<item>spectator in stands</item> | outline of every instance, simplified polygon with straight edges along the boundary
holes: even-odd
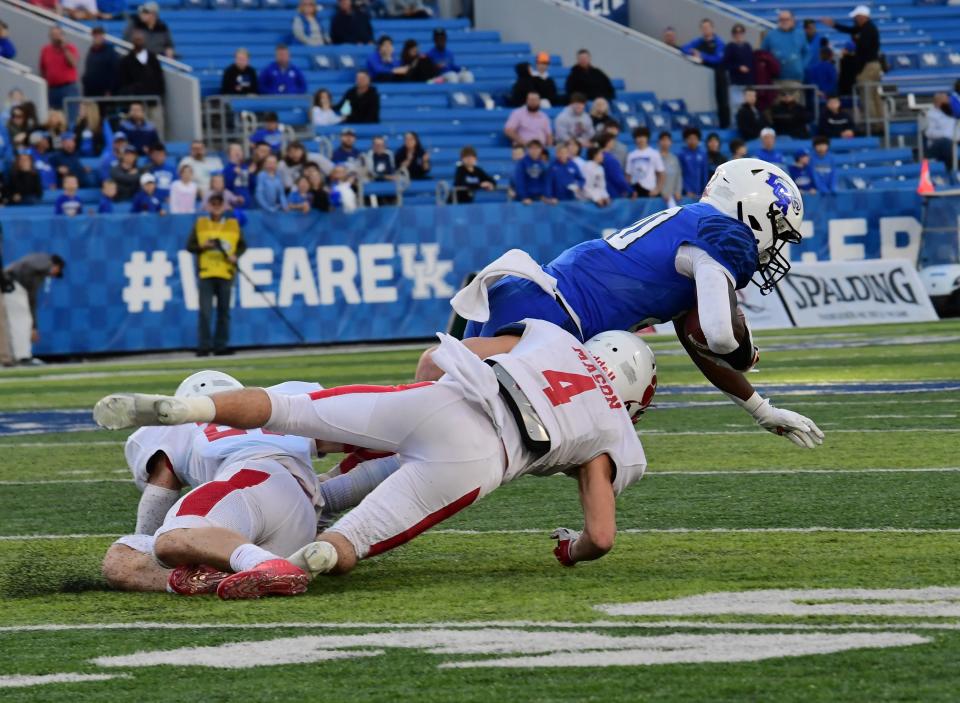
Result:
[[[148,155],[149,159],[143,171],[152,175],[155,179],[156,195],[162,202],[166,202],[169,197],[170,189],[176,175],[174,165],[168,160],[165,146],[161,142],[156,142],[149,147]]]
[[[405,80],[411,82],[424,82],[431,81],[439,75],[439,70],[433,62],[425,55],[420,53],[419,46],[415,40],[409,38],[404,44],[401,53],[401,65],[407,69],[404,75]]]
[[[356,146],[356,131],[348,126],[341,131],[339,144],[332,154],[331,159],[334,164],[345,164],[349,172],[355,173],[361,167],[362,153]]]
[[[86,21],[100,19],[111,19],[112,15],[107,12],[101,12],[99,8],[96,0],[64,0],[61,4],[64,15],[75,21]]]
[[[7,131],[12,147],[21,147],[26,146],[30,132],[37,126],[29,123],[27,116],[27,112],[23,105],[16,105],[10,109],[10,117],[6,125]]]
[[[314,93],[313,104],[311,108],[311,124],[315,127],[321,127],[334,125],[339,123],[344,119],[334,108],[331,93],[326,88],[321,88]]]
[[[701,36],[690,41],[683,45],[682,51],[698,62],[712,69],[714,73],[714,92],[717,105],[719,122],[722,129],[729,126],[729,100],[727,74],[724,62],[724,43],[715,33],[712,20],[704,18],[700,24]]]
[[[754,52],[752,47],[746,40],[746,31],[743,24],[737,23],[732,27],[731,41],[724,46],[723,64],[727,71],[730,86],[729,93],[729,103],[733,105],[740,105],[744,99],[745,86],[753,85],[756,79],[755,70]]]
[[[113,134],[111,145],[109,151],[105,149],[100,157],[99,166],[99,173],[102,180],[110,177],[111,169],[121,162],[125,149],[128,146],[126,136],[123,132],[117,132]]]
[[[89,97],[107,96],[112,94],[117,80],[118,56],[112,44],[106,42],[105,31],[103,27],[93,27],[91,34],[91,44],[86,55],[82,80],[84,96]]]
[[[147,213],[152,214],[165,215],[166,212],[163,207],[163,201],[158,194],[156,178],[152,173],[143,173],[140,177],[140,189],[133,198],[131,209],[131,213]]]
[[[547,176],[548,181],[547,193],[552,202],[571,201],[578,199],[582,194],[585,183],[584,177],[576,163],[571,160],[569,149],[566,142],[558,142],[555,151],[555,160],[550,164]]]
[[[147,36],[145,32],[137,30],[132,33],[130,40],[134,48],[119,60],[117,70],[116,91],[123,95],[165,95],[165,81],[162,68],[156,54],[146,46]]]
[[[9,38],[9,30],[8,25],[4,22],[0,20],[0,57],[8,59],[13,59],[16,55],[16,49],[13,43]]]
[[[247,166],[249,177],[249,187],[251,195],[256,193],[256,178],[258,173],[262,168],[267,156],[273,153],[268,144],[262,143],[254,143]],[[251,198],[246,201],[252,204],[255,199]]]
[[[447,47],[447,34],[445,29],[438,27],[433,30],[433,46],[427,53],[427,57],[432,61],[439,71],[441,76],[446,82],[459,83],[474,83],[474,76],[469,70],[457,64],[454,55]]]
[[[124,149],[120,161],[110,168],[110,178],[117,183],[117,199],[121,201],[127,201],[132,199],[139,188],[140,178],[140,172],[137,166],[138,155],[136,149],[128,144]]]
[[[72,217],[82,213],[82,204],[77,196],[77,192],[79,188],[79,183],[76,177],[72,175],[67,175],[63,180],[62,193],[56,198],[54,208],[54,214]]]
[[[782,167],[786,167],[786,160],[783,154],[776,147],[777,132],[773,128],[767,127],[761,130],[760,137],[761,146],[753,156],[757,158]]]
[[[430,153],[422,145],[417,133],[409,131],[404,134],[403,144],[395,151],[395,162],[397,170],[405,169],[411,180],[423,180],[428,178],[431,167]]]
[[[341,210],[345,213],[350,213],[355,211],[357,207],[357,196],[350,184],[347,169],[342,165],[338,165],[330,172],[328,190],[329,201],[331,209],[336,209]]]
[[[853,41],[847,41],[842,47],[839,61],[838,76],[838,93],[843,96],[848,96],[852,95],[858,72],[855,54],[856,47]]]
[[[50,140],[50,146],[55,149],[59,149],[62,136],[68,129],[68,125],[65,113],[62,110],[50,109],[47,114],[47,119],[42,128],[47,134]]]
[[[558,91],[554,80],[549,75],[550,55],[546,52],[539,52],[536,57],[535,65],[531,69],[531,76],[533,87],[533,91],[538,93],[541,97],[541,101],[546,109],[560,104]]]
[[[387,12],[390,17],[405,19],[413,19],[417,18],[424,19],[430,18],[432,15],[431,11],[425,7],[423,0],[385,0],[385,5]]]
[[[32,205],[39,202],[43,195],[43,188],[40,175],[34,166],[33,156],[27,151],[21,151],[17,156],[11,172],[7,189],[9,203],[14,204]]]
[[[367,58],[367,69],[374,82],[404,81],[408,67],[398,64],[394,59],[394,48],[392,38],[387,35],[382,35],[377,41],[377,49]]]
[[[114,211],[114,202],[117,196],[117,184],[112,180],[108,178],[101,183],[101,195],[97,210],[97,214],[112,214]]]
[[[324,184],[323,175],[319,166],[315,163],[311,162],[304,168],[304,173],[310,185],[312,199],[311,200],[311,208],[324,212],[329,212],[330,208],[330,199]]]
[[[389,150],[386,145],[386,139],[382,136],[375,136],[372,141],[372,148],[364,155],[365,163],[365,168],[371,179],[377,181],[391,181],[395,179],[395,166],[393,154]]]
[[[610,196],[607,190],[603,165],[603,150],[597,146],[592,146],[587,149],[585,161],[581,169],[584,178],[583,197],[599,207],[607,207],[610,203]]]
[[[210,202],[211,198],[222,197],[226,210],[231,211],[244,207],[245,202],[244,198],[234,193],[226,187],[226,182],[223,173],[216,173],[211,176],[210,186],[201,200],[201,209],[204,211],[210,211]]]
[[[311,210],[312,196],[310,189],[310,183],[308,179],[305,175],[301,175],[297,180],[295,187],[291,189],[287,197],[289,211],[298,212],[302,214],[306,214]]]
[[[571,68],[565,83],[565,91],[568,96],[576,92],[583,94],[590,100],[601,97],[611,100],[615,98],[615,91],[609,77],[600,69],[592,65],[590,52],[586,49],[579,49],[576,64]]]
[[[317,5],[315,0],[300,0],[297,14],[292,21],[292,33],[294,38],[298,43],[308,46],[315,47],[325,44],[325,38],[317,17]]]
[[[171,32],[165,22],[159,18],[159,4],[151,0],[139,6],[136,15],[130,17],[130,21],[124,31],[124,39],[133,43],[133,37],[137,31],[143,32],[145,36],[145,42],[144,47],[150,52],[157,55],[163,55],[173,59],[175,55],[174,44]]]
[[[821,135],[833,138],[850,138],[854,136],[854,123],[848,112],[842,109],[840,98],[836,94],[827,96],[825,108],[821,114],[817,132]]]
[[[275,51],[275,61],[271,63],[262,70],[259,76],[259,85],[260,93],[264,95],[291,94],[303,94],[307,92],[307,86],[305,77],[302,71],[290,62],[290,55],[289,48],[284,44],[277,44]]]
[[[523,204],[528,205],[533,202],[548,199],[548,171],[544,156],[543,144],[538,139],[533,139],[527,142],[526,155],[516,163],[513,181],[516,196]]]
[[[64,180],[71,175],[78,180],[78,184],[88,185],[90,169],[84,166],[77,150],[76,140],[73,133],[67,132],[61,140],[60,147],[50,158],[50,163],[54,170],[58,181],[62,188]]]
[[[454,192],[451,197],[453,203],[474,203],[476,190],[493,191],[496,187],[496,180],[477,165],[478,159],[476,151],[472,146],[464,146],[460,152],[460,161],[457,166],[454,178]]]
[[[250,168],[244,161],[243,147],[237,143],[229,143],[227,150],[227,163],[223,171],[225,187],[243,200],[245,204],[252,202],[251,193],[251,175]]]
[[[283,184],[285,190],[288,191],[295,187],[297,181],[302,173],[304,168],[309,161],[306,149],[302,143],[298,141],[292,141],[287,145],[285,153],[282,159],[278,164],[277,172]]]
[[[34,167],[40,173],[42,185],[45,190],[50,189],[55,189],[57,185],[57,176],[51,161],[52,155],[50,148],[50,141],[49,136],[46,132],[38,131],[30,134],[30,151],[34,161]]]
[[[555,138],[557,143],[573,138],[585,145],[589,144],[595,134],[595,129],[592,118],[586,111],[586,97],[578,92],[570,96],[569,104],[556,117],[554,123]]]
[[[195,140],[191,143],[190,154],[182,159],[178,166],[178,173],[182,170],[184,164],[191,166],[193,179],[201,193],[206,191],[209,186],[211,174],[223,170],[223,165],[220,157],[208,156],[203,141]]]
[[[731,159],[735,159],[744,158],[748,156],[747,146],[743,139],[735,138],[730,141],[729,147]]]
[[[263,114],[263,122],[250,137],[251,143],[265,143],[269,145],[271,149],[275,154],[279,154],[283,146],[284,136],[277,113],[272,111],[269,111]]]
[[[926,153],[931,157],[944,163],[947,167],[952,169],[957,121],[951,114],[948,96],[944,93],[936,93],[933,97],[933,101],[925,113],[926,126],[924,132],[927,143]]]
[[[815,63],[819,60],[821,45],[828,45],[828,41],[817,32],[817,24],[815,19],[805,19],[802,26],[805,38],[807,42],[807,65],[809,66]]]
[[[774,83],[790,85],[797,85],[803,80],[804,69],[808,59],[808,48],[807,39],[802,30],[797,27],[793,13],[789,10],[779,10],[777,28],[767,33],[762,42],[761,48],[769,52],[776,58],[780,65],[780,72],[779,79]]]
[[[818,60],[809,62],[805,70],[804,83],[817,85],[817,100],[821,101],[825,100],[826,96],[837,92],[838,80],[837,70],[833,58],[833,53],[829,46],[819,48],[818,55]]]
[[[665,167],[661,156],[656,149],[652,148],[649,143],[650,131],[647,127],[642,126],[634,129],[633,134],[635,148],[628,154],[625,172],[629,182],[632,186],[634,195],[638,197],[655,197],[661,193],[665,178]]]
[[[664,165],[664,182],[660,195],[668,207],[675,206],[682,196],[682,169],[679,159],[672,152],[672,137],[669,131],[661,131],[658,136],[659,153]]]
[[[49,43],[41,48],[39,62],[39,73],[47,82],[48,103],[51,108],[60,109],[65,98],[79,95],[78,76],[79,53],[76,46],[65,41],[63,30],[58,26],[52,26],[49,32]]]
[[[337,9],[331,21],[330,30],[330,36],[332,44],[372,44],[374,36],[370,16],[364,8],[355,7],[352,0],[337,0]]]
[[[746,89],[743,94],[744,100],[737,113],[736,119],[738,131],[744,140],[752,140],[758,137],[762,129],[769,126],[767,119],[759,109],[757,105],[757,94],[755,90],[751,89]]]
[[[788,167],[789,174],[798,188],[803,193],[815,193],[816,191],[814,184],[813,171],[810,162],[810,152],[806,149],[798,149],[794,154],[794,162]]]
[[[146,113],[144,104],[140,102],[132,102],[129,107],[127,117],[120,124],[120,129],[126,133],[129,144],[137,150],[138,154],[146,155],[152,145],[159,141],[159,136],[155,125],[146,119]]]
[[[95,101],[85,100],[80,103],[79,116],[74,127],[74,133],[77,141],[79,153],[84,157],[92,157],[101,155],[106,144],[106,137],[99,107]]]
[[[179,177],[171,185],[169,200],[169,210],[171,214],[193,214],[196,210],[196,205],[200,190],[197,183],[194,179],[194,170],[190,163],[181,161],[178,170]]]
[[[769,109],[769,121],[778,134],[785,134],[793,138],[802,139],[808,136],[808,124],[810,120],[810,115],[803,105],[798,102],[796,91],[787,90],[780,93],[777,100]]]
[[[687,127],[683,131],[684,146],[677,155],[681,165],[683,189],[684,195],[689,198],[699,198],[708,180],[709,169],[706,154],[701,144],[701,131],[695,127]]]
[[[625,144],[619,140],[620,130],[620,124],[614,118],[610,118],[604,123],[602,133],[607,133],[613,136],[607,151],[614,155],[620,164],[622,169],[625,169],[629,150]]]
[[[953,91],[949,96],[950,111],[952,115],[960,116],[960,79],[957,79],[954,84]]]
[[[678,42],[676,31],[672,26],[667,26],[662,32],[661,41],[668,46],[678,50],[682,50]]]
[[[361,124],[380,123],[380,94],[376,87],[371,84],[371,76],[367,71],[361,70],[356,73],[355,85],[347,91],[335,109],[343,118],[346,123]]]
[[[863,88],[869,109],[869,115],[875,118],[882,115],[882,101],[876,84],[882,80],[883,74],[880,58],[880,38],[878,29],[870,18],[871,11],[868,6],[861,4],[848,14],[853,20],[853,25],[838,24],[831,18],[821,19],[822,23],[840,32],[851,35],[855,44],[854,57],[854,65],[856,72],[856,83]]]
[[[710,177],[711,178],[718,167],[728,160],[721,151],[721,141],[718,134],[712,132],[707,135],[706,142],[706,151],[708,167],[708,182]]]
[[[836,193],[839,175],[833,156],[829,153],[830,141],[826,136],[816,136],[813,140],[814,153],[810,159],[810,166],[812,170],[814,190],[822,194],[832,194]]]
[[[512,107],[518,107],[524,105],[526,100],[526,96],[531,92],[536,92],[531,68],[529,62],[518,62],[514,67],[516,77],[511,89],[507,104]]]
[[[525,105],[514,109],[510,114],[504,128],[504,133],[511,142],[525,145],[532,140],[537,140],[543,145],[549,146],[553,145],[553,135],[549,117],[540,110],[540,95],[531,91],[526,97]]]
[[[223,73],[221,81],[220,94],[225,95],[237,95],[258,94],[259,88],[257,73],[250,63],[249,51],[242,47],[235,50],[234,61]]]
[[[604,98],[600,97],[593,100],[590,109],[590,116],[593,122],[596,131],[601,131],[607,121],[611,118],[609,102]]]
[[[632,189],[627,179],[619,159],[613,151],[616,140],[616,136],[609,132],[603,132],[597,140],[597,145],[603,153],[601,161],[605,176],[605,186],[611,198],[629,198],[632,194]]]

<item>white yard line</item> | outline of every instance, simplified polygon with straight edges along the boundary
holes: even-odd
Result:
[[[93,478],[89,479],[78,479],[24,480],[0,480],[0,486],[20,486],[43,485],[76,484],[115,483],[132,483],[131,479],[111,478]]]

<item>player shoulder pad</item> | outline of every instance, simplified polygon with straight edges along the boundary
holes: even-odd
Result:
[[[759,264],[757,244],[754,234],[746,224],[723,214],[718,213],[702,216],[698,223],[697,237],[688,242],[701,248],[719,263],[729,270],[736,282],[736,288],[741,289],[749,283]]]

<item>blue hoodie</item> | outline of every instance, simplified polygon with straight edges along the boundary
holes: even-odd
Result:
[[[789,174],[800,191],[805,192],[809,192],[815,190],[814,181],[814,173],[809,163],[803,167],[796,164],[789,165]]]
[[[810,166],[813,176],[813,185],[818,193],[835,193],[837,188],[839,174],[835,164],[833,156],[829,152],[821,158],[815,151],[811,156]]]
[[[536,160],[526,155],[516,163],[514,177],[514,186],[518,200],[533,199],[539,199],[543,197],[549,197],[547,171],[547,166],[542,159]]]
[[[796,27],[790,31],[775,29],[766,35],[761,45],[762,49],[771,52],[781,65],[780,80],[789,80],[802,81],[804,76],[804,69],[808,61],[809,46],[805,35],[800,28]]]
[[[271,130],[261,125],[251,136],[250,141],[252,144],[265,143],[270,146],[273,153],[279,154],[282,146],[283,138],[283,133],[279,126],[275,129]]]
[[[584,187],[584,177],[575,163],[571,159],[564,163],[554,160],[551,164],[548,171],[548,196],[561,201],[574,200],[576,196],[571,188],[572,184],[578,187]]]
[[[259,76],[259,86],[261,95],[290,94],[307,94],[307,84],[303,72],[291,63],[284,70],[274,61],[262,70]]]
[[[681,166],[682,178],[682,189],[684,193],[693,193],[697,198],[701,194],[709,179],[709,162],[704,148],[700,146],[692,150],[684,145],[677,154]]]
[[[761,147],[754,153],[751,155],[755,158],[784,167],[786,166],[786,160],[783,154],[777,150],[766,150]]]

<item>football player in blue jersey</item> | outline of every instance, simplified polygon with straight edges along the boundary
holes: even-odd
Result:
[[[823,433],[812,420],[789,410],[777,408],[759,396],[744,375],[759,358],[748,331],[743,329],[736,313],[736,291],[754,281],[766,295],[791,268],[783,250],[787,244],[800,242],[804,203],[796,184],[781,168],[757,159],[743,158],[719,166],[698,203],[666,209],[600,239],[589,240],[573,246],[542,268],[521,250],[512,250],[483,269],[451,302],[456,312],[469,321],[464,336],[469,347],[481,354],[487,338],[519,319],[534,318],[553,322],[583,341],[605,330],[632,330],[673,319],[681,343],[706,378],[744,409],[764,428],[809,449],[823,443]],[[696,307],[710,356],[703,355],[684,334],[683,315]],[[417,368],[418,380],[434,380],[440,375],[428,349]]]

